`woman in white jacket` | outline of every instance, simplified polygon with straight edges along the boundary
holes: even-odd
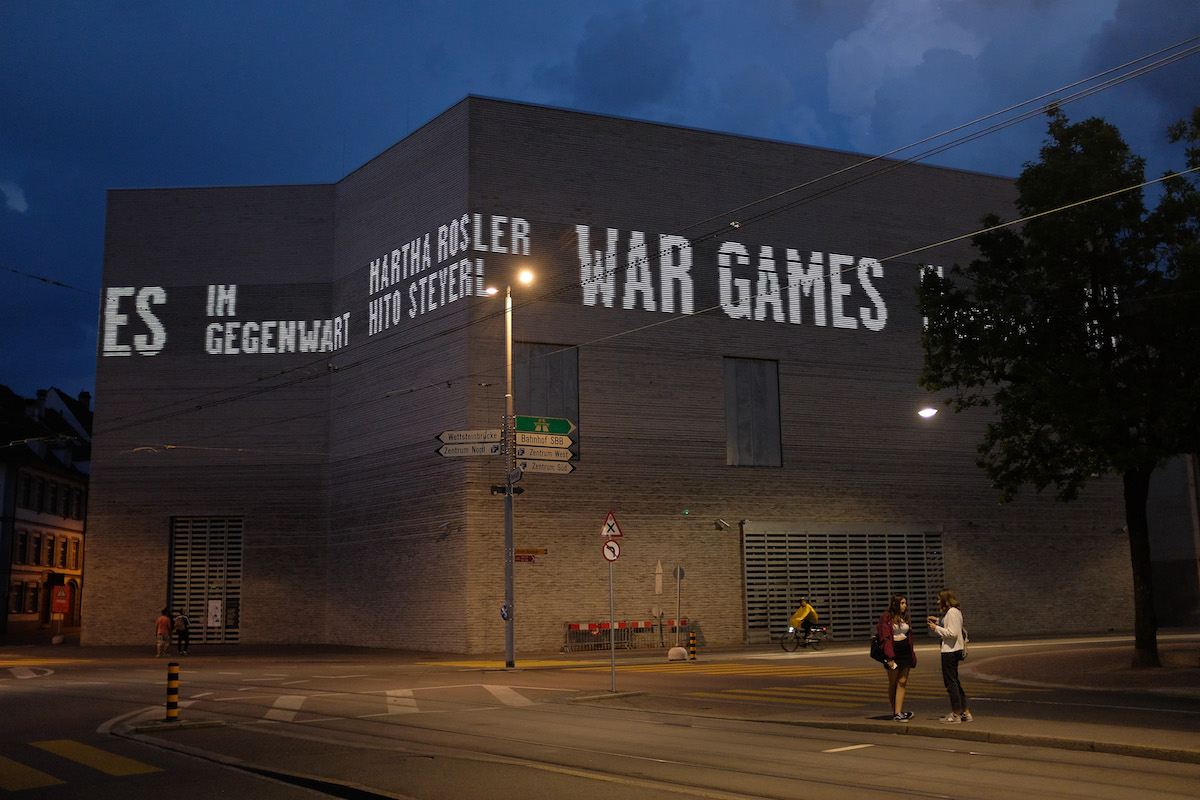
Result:
[[[957,668],[963,656],[963,616],[958,602],[952,590],[944,589],[938,594],[939,617],[927,616],[927,625],[941,637],[941,661],[944,684],[950,697],[952,712],[939,721],[946,724],[970,722],[973,718],[969,710],[965,693],[962,687]]]

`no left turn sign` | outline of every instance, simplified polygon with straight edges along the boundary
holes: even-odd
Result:
[[[620,557],[620,543],[614,540],[609,540],[604,543],[602,547],[602,552],[605,559],[610,562],[614,562]]]

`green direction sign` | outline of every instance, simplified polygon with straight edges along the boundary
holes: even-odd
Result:
[[[576,430],[575,424],[568,419],[542,416],[526,416],[516,415],[515,420],[515,430],[525,432],[566,435]]]

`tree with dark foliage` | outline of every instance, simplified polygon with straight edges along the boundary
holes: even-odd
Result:
[[[920,384],[930,391],[946,391],[954,411],[986,406],[995,410],[978,449],[977,462],[1006,502],[1024,485],[1040,491],[1053,486],[1057,500],[1071,501],[1090,478],[1108,474],[1121,475],[1133,574],[1136,667],[1159,665],[1146,511],[1151,473],[1173,456],[1200,451],[1200,191],[1194,170],[1200,167],[1200,106],[1168,132],[1171,142],[1186,142],[1189,171],[1165,179],[1156,209],[1148,213],[1143,197],[1144,161],[1130,150],[1115,127],[1095,117],[1072,125],[1058,107],[1049,109],[1049,132],[1038,161],[1028,163],[1017,181],[1019,225],[1006,225],[994,214],[983,220],[986,231],[971,238],[980,256],[965,268],[956,265],[944,276],[924,270],[919,295],[920,308],[928,323],[922,337],[925,356]]]

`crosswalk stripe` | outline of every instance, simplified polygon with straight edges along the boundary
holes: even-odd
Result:
[[[289,722],[293,720],[306,699],[304,695],[281,695],[274,701],[273,706],[265,715],[263,719]]]
[[[7,791],[17,791],[62,784],[62,781],[38,770],[4,757],[0,755],[0,789]]]
[[[420,710],[414,697],[412,689],[399,689],[395,690],[390,690],[386,693],[388,713],[416,713]]]
[[[159,768],[119,755],[70,740],[52,740],[30,743],[35,747],[85,765],[114,776],[126,776],[161,771]]]
[[[501,685],[484,685],[484,688],[496,698],[508,706],[529,706],[534,705],[534,701],[529,699],[510,687]]]

